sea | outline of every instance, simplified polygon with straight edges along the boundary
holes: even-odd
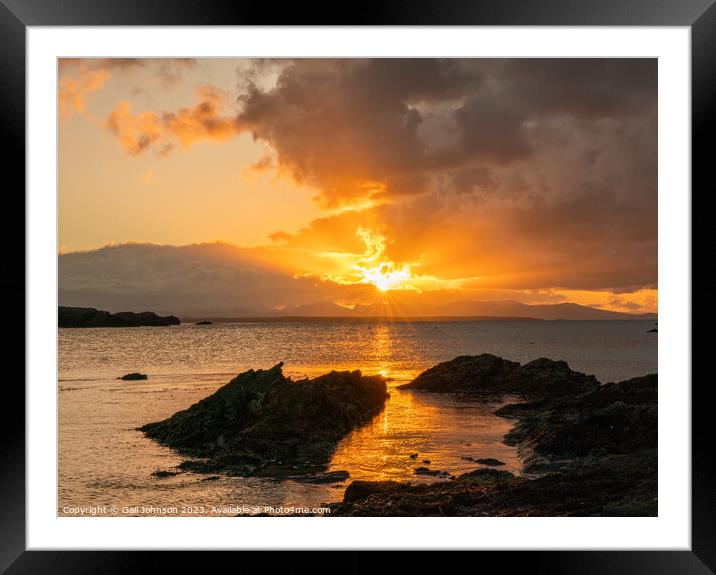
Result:
[[[541,357],[565,360],[571,368],[597,377],[603,384],[657,372],[657,333],[650,333],[654,321],[400,321],[301,320],[297,321],[253,321],[160,327],[59,329],[58,351],[58,489],[57,510],[58,516],[113,515],[141,516],[156,515],[173,516],[306,513],[327,514],[326,504],[341,500],[347,484],[356,479],[421,482],[447,480],[415,474],[415,468],[422,466],[456,475],[478,467],[471,459],[492,457],[505,463],[501,468],[520,474],[522,464],[515,448],[502,443],[513,423],[492,413],[512,397],[493,403],[470,402],[459,396],[396,389],[429,367],[457,356],[489,353],[522,363]],[[332,370],[358,370],[387,377],[390,396],[383,411],[369,423],[353,431],[338,444],[328,470],[347,470],[351,478],[341,483],[316,485],[297,481],[183,473],[163,478],[152,475],[156,470],[172,470],[186,458],[144,437],[136,428],[148,422],[161,420],[209,395],[244,370],[269,368],[283,361],[284,374],[295,379],[313,377]],[[147,381],[122,381],[117,378],[132,371],[149,374]]]

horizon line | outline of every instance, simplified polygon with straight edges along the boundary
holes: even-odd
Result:
[[[218,323],[249,322],[265,322],[286,321],[290,322],[303,321],[325,321],[346,320],[360,322],[403,322],[420,321],[424,322],[437,321],[535,321],[539,322],[560,321],[616,321],[623,320],[627,321],[652,320],[659,315],[655,312],[646,312],[639,314],[634,314],[623,312],[614,312],[629,317],[582,319],[571,319],[555,318],[551,319],[526,316],[500,316],[466,315],[411,316],[330,316],[312,315],[302,316],[298,315],[254,316],[185,316],[181,315],[177,316],[180,321],[187,323],[197,321],[214,321]]]

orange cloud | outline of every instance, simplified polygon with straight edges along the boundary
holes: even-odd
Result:
[[[59,81],[58,92],[58,99],[59,113],[61,118],[67,118],[76,112],[85,113],[87,100],[90,95],[100,89],[110,79],[111,75],[109,71],[105,69],[96,69],[90,68],[84,65],[80,65],[78,75],[61,77]]]
[[[184,70],[195,65],[195,60],[188,58],[168,58],[158,59],[150,58],[146,59],[138,58],[105,58],[93,59],[71,58],[63,58],[58,61],[59,80],[58,85],[58,99],[60,118],[67,118],[76,112],[87,113],[87,103],[89,96],[100,89],[111,79],[113,71],[126,71],[153,65],[156,69],[156,76],[165,87],[171,86],[181,77]]]
[[[225,140],[237,134],[234,121],[226,112],[228,97],[226,93],[212,86],[200,86],[196,91],[197,102],[193,107],[181,109],[173,113],[157,114],[153,112],[145,112],[137,115],[133,114],[131,104],[127,101],[121,101],[110,114],[106,123],[108,129],[116,135],[125,150],[131,155],[136,155],[153,147],[161,153],[169,153],[177,144],[186,149],[195,143],[204,140]]]
[[[107,128],[115,134],[126,151],[132,155],[137,155],[163,137],[164,129],[156,114],[148,112],[137,115],[132,114],[131,104],[127,101],[121,101],[111,113],[107,120]]]
[[[197,141],[210,139],[225,140],[237,134],[234,119],[226,115],[227,103],[229,99],[228,94],[212,86],[202,86],[196,89],[197,104],[193,107],[182,109],[175,113],[170,113],[162,115],[162,121],[169,136],[178,140],[182,146],[187,147]]]

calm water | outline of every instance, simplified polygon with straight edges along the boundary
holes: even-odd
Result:
[[[133,430],[146,422],[162,419],[208,395],[243,370],[269,367],[283,360],[286,376],[314,376],[332,369],[360,369],[367,374],[380,373],[394,379],[389,384],[391,396],[383,413],[341,441],[329,469],[349,471],[352,479],[436,480],[413,475],[414,468],[429,459],[428,467],[458,473],[477,467],[461,457],[495,457],[507,463],[504,468],[519,473],[520,463],[515,450],[501,443],[512,423],[491,414],[499,405],[468,404],[456,397],[396,390],[395,386],[405,382],[432,365],[464,354],[491,353],[522,363],[541,356],[566,360],[572,368],[596,375],[601,382],[616,381],[657,371],[657,338],[651,321],[483,322],[348,323],[338,322],[243,323],[202,326],[186,325],[160,328],[62,329],[59,334],[59,515],[65,506],[116,506],[119,514],[141,515],[141,506],[170,507],[203,506],[203,514],[223,514],[211,507],[316,507],[341,498],[345,485],[308,485],[290,481],[221,477],[213,481],[200,474],[184,474],[160,480],[150,475],[156,469],[170,469],[183,459]],[[115,378],[133,370],[149,374],[149,381],[123,383]],[[411,452],[420,454],[416,461],[409,458]]]

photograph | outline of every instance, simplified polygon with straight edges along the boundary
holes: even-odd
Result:
[[[243,516],[340,517],[658,517],[658,58],[140,58],[57,58],[57,363],[57,517],[234,517]]]

